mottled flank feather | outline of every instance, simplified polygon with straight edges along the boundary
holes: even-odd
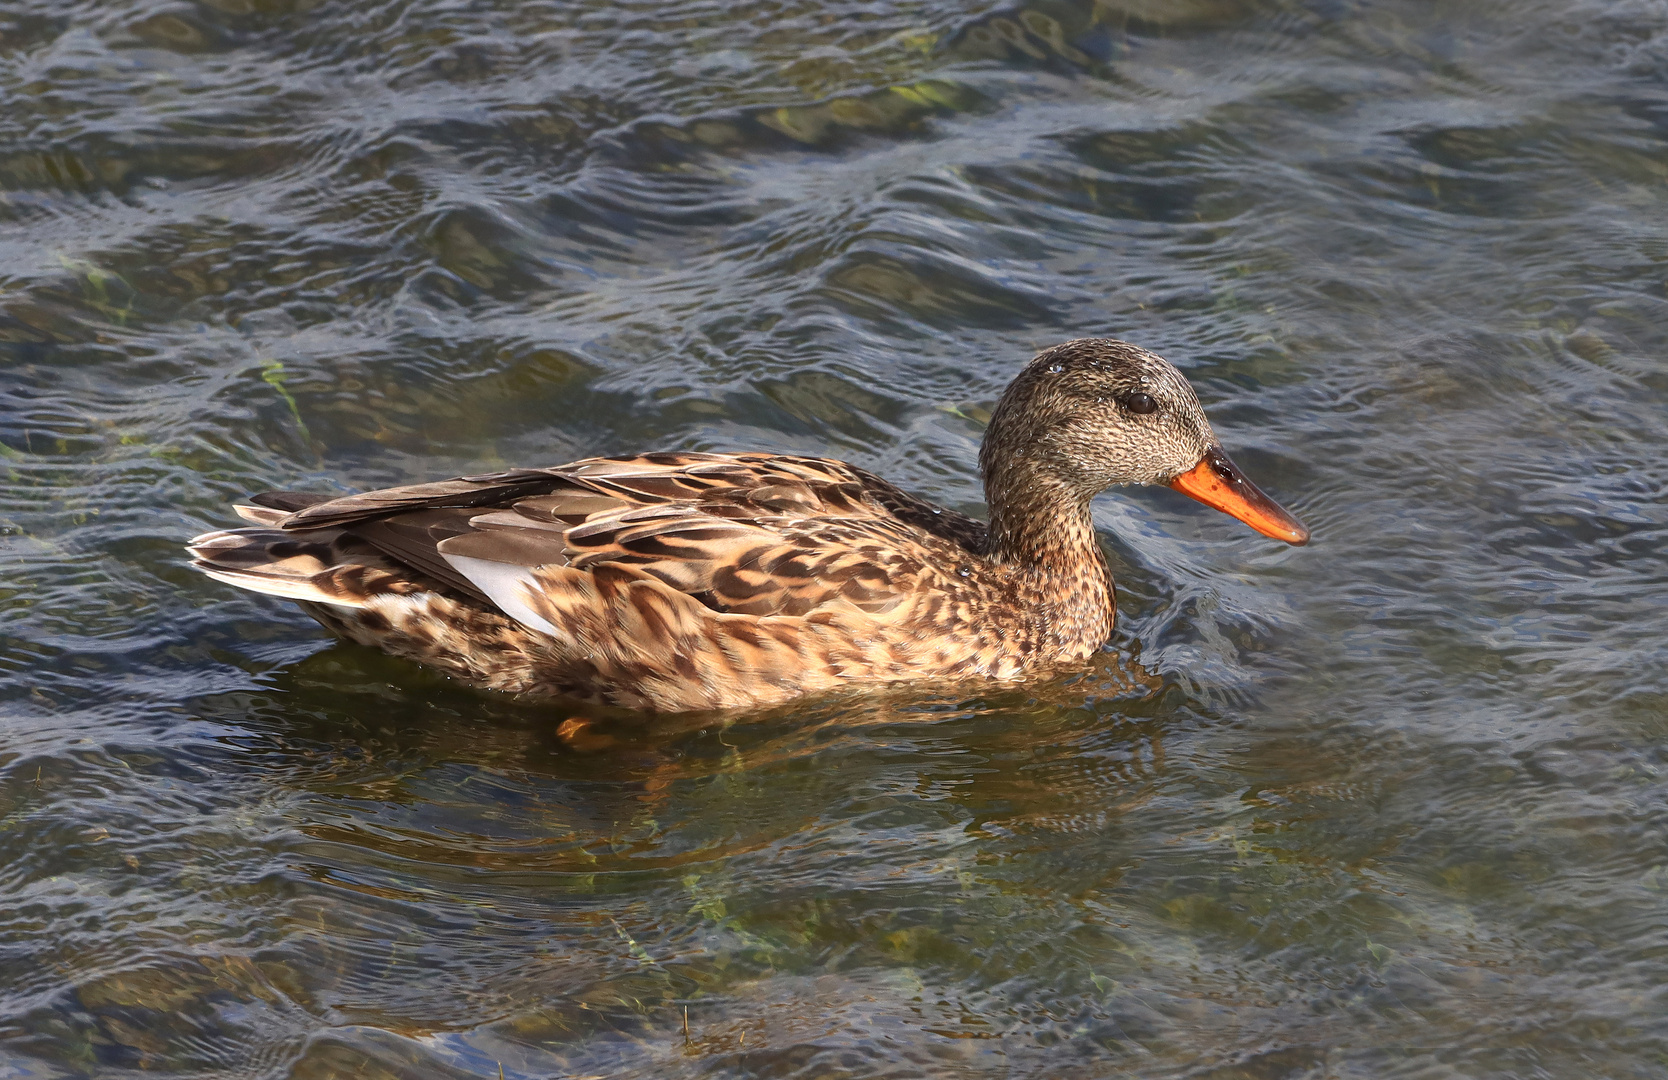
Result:
[[[1088,516],[1088,501],[1106,482],[1064,484],[1050,457],[999,444],[995,469],[986,461],[987,493],[1002,531],[916,498],[864,470],[834,460],[761,454],[663,453],[587,459],[552,468],[515,470],[334,498],[295,492],[266,493],[237,508],[250,527],[208,533],[190,542],[193,565],[217,580],[296,601],[335,634],[443,669],[474,685],[518,693],[563,695],[658,711],[751,707],[860,683],[931,679],[1020,678],[1085,658],[1105,641],[1113,622],[1112,590]],[[992,438],[1039,442],[1014,425],[993,422]],[[1034,360],[1015,388],[1055,355],[1071,360],[1075,343]],[[1128,345],[1129,363],[1169,365]],[[1172,456],[1186,466],[1199,458],[1190,442]]]

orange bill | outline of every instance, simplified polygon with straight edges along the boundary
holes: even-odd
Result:
[[[1294,517],[1257,488],[1219,448],[1211,447],[1197,465],[1171,480],[1169,486],[1199,501],[1239,519],[1261,534],[1296,545],[1308,543],[1310,531]]]

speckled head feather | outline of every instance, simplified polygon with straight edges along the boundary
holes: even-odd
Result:
[[[1196,465],[1217,440],[1190,384],[1170,362],[1136,346],[1113,339],[1079,339],[1050,348],[1033,359],[1010,384],[995,410],[979,457],[988,486],[1055,478],[1077,497],[1088,499],[1115,485],[1166,483]],[[1142,413],[1131,407],[1131,398],[1139,393],[1149,396],[1156,408]],[[991,492],[990,503],[1001,503],[1006,492]]]

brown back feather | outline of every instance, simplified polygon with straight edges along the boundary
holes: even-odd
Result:
[[[631,457],[587,459],[551,469],[524,469],[391,489],[308,504],[282,523],[287,531],[334,528],[460,592],[486,599],[485,591],[445,558],[449,555],[521,567],[563,566],[592,571],[614,564],[663,583],[722,613],[800,616],[821,610],[843,610],[881,616],[922,585],[922,569],[977,552],[984,541],[982,524],[909,495],[883,480],[838,461],[753,454],[656,453]]]

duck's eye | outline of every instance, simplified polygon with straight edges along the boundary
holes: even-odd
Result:
[[[1146,393],[1137,391],[1126,396],[1123,400],[1123,404],[1130,412],[1138,414],[1149,414],[1155,412],[1158,406],[1154,398]]]

